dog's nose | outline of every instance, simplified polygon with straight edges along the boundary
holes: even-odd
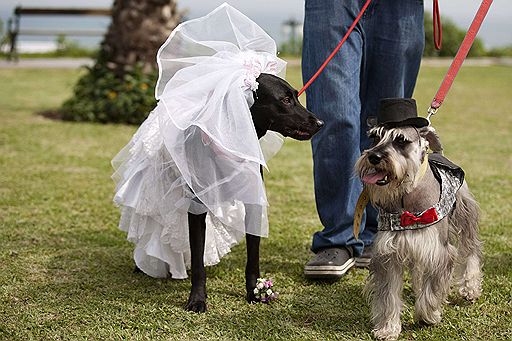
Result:
[[[324,122],[323,121],[318,119],[317,121],[316,119],[316,124],[318,128],[322,128],[324,126]]]
[[[368,158],[371,164],[375,165],[379,164],[383,157],[383,154],[378,152],[374,152],[370,154],[369,154]]]

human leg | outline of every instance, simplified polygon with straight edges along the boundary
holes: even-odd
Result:
[[[361,132],[365,132],[368,127],[368,120],[376,116],[380,99],[392,97],[412,97],[419,69],[424,46],[424,34],[423,19],[424,9],[421,1],[399,0],[380,0],[368,9],[363,19],[363,25],[365,40],[361,74]],[[376,232],[377,222],[377,211],[369,204],[366,209],[366,218],[365,229],[361,231],[360,238],[365,241],[372,240]],[[368,148],[371,142],[365,133],[361,133],[360,147],[362,151]]]
[[[403,97],[408,98],[412,97],[419,69],[424,46],[424,32],[423,19],[424,9],[421,1],[399,0],[382,0],[375,3],[371,16],[365,18],[365,50],[362,70],[363,74],[361,88],[361,124],[365,126],[368,117],[375,116],[378,109],[379,100],[383,98],[396,97]],[[362,135],[362,147],[370,143],[366,136]]]
[[[318,213],[324,229],[316,233],[313,238],[312,252],[317,252],[322,249],[336,247],[349,247],[357,255],[361,254],[363,242],[353,239],[352,227],[355,204],[361,189],[361,183],[353,174],[353,166],[360,154],[359,146],[360,134],[360,109],[359,88],[363,38],[360,28],[356,28],[340,51],[325,70],[307,92],[308,108],[324,121],[324,127],[312,140],[314,168],[315,196]],[[359,1],[342,2],[322,1],[306,1],[304,28],[303,71],[303,79],[309,79],[341,39],[360,9]]]

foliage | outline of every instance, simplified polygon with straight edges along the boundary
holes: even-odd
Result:
[[[109,161],[128,142],[134,131],[134,126],[84,123],[74,124],[41,118],[32,113],[57,106],[72,93],[70,87],[85,72],[73,70],[0,69],[0,164],[2,168],[0,191],[0,340],[362,340],[371,340],[370,312],[362,292],[368,271],[354,268],[340,281],[332,284],[304,281],[303,267],[312,254],[309,250],[312,234],[320,228],[314,201],[310,143],[287,140],[281,152],[269,162],[270,173],[264,174],[269,202],[270,236],[261,242],[261,271],[274,279],[281,297],[270,305],[245,303],[245,245],[239,245],[217,265],[207,268],[209,312],[198,315],[182,311],[190,290],[190,280],[155,279],[133,272],[133,245],[126,241],[126,234],[118,230],[119,211],[112,203],[113,186]],[[482,208],[481,235],[484,242],[484,295],[475,305],[459,301],[452,295],[443,312],[443,320],[438,326],[421,326],[413,322],[413,291],[409,280],[404,287],[403,340],[510,340],[512,315],[510,307],[512,287],[512,175],[510,168],[512,116],[510,112],[510,94],[512,90],[512,67],[481,67],[464,66],[440,112],[432,120],[444,143],[445,154],[465,169],[468,181]],[[427,67],[423,65],[415,94],[419,108],[426,108],[446,71],[446,67]],[[290,65],[287,77],[296,88],[301,84],[299,67]]]
[[[300,57],[302,54],[303,43],[302,38],[290,39],[282,43],[279,49],[280,57],[287,56],[291,56]]]
[[[85,48],[79,46],[79,49],[75,50],[65,51],[58,51],[58,50],[46,52],[28,53],[18,53],[18,57],[21,59],[41,59],[52,58],[50,59],[59,58],[93,58],[96,54],[98,50]],[[1,56],[7,56],[7,53],[2,53]]]
[[[0,21],[0,58],[1,58],[7,55],[6,54],[5,52],[2,52],[6,50],[6,48],[10,40],[8,34],[4,34],[4,24],[1,18]]]
[[[57,42],[57,50],[49,55],[51,55],[54,57],[94,57],[96,53],[96,49],[85,48],[75,41],[69,39],[63,34],[59,34],[56,40]]]
[[[101,55],[94,66],[87,68],[87,73],[75,85],[73,96],[62,104],[61,112],[63,119],[73,121],[82,121],[139,124],[145,119],[156,103],[154,96],[154,88],[157,78],[157,71],[147,74],[143,72],[141,67],[137,66],[126,72],[121,76],[116,75],[108,66],[108,62],[102,61]]]
[[[442,47],[440,51],[435,49],[433,35],[433,21],[431,13],[426,12],[424,17],[425,33],[425,47],[423,55],[429,57],[450,57],[455,56],[462,41],[466,33],[466,30],[460,28],[449,19],[442,18],[442,28],[443,32]],[[302,52],[302,40],[296,41],[290,38],[288,41],[283,42],[280,46],[280,51],[283,55],[299,57]],[[470,57],[480,57],[486,55],[486,51],[481,39],[476,38],[468,55]],[[491,56],[498,55],[496,56],[510,55],[510,51],[505,48],[503,49],[496,49]]]
[[[424,21],[425,29],[425,43],[424,56],[433,57],[450,57],[455,56],[466,34],[466,30],[461,29],[454,24],[450,19],[442,18],[442,46],[440,51],[436,50],[434,45],[433,26],[433,19],[431,13],[425,13]],[[481,39],[476,38],[468,54],[468,57],[478,57],[485,56],[486,52]]]
[[[75,41],[68,39],[63,33],[56,38],[57,45],[57,49],[54,51],[43,52],[27,53],[18,53],[18,57],[23,59],[30,58],[92,58],[96,56],[97,52],[97,48],[92,48],[84,47]],[[9,38],[7,34],[2,37],[1,24],[0,20],[0,46],[4,45],[10,47],[10,42]],[[0,57],[7,57],[8,53],[0,51]]]
[[[127,0],[115,0],[112,6],[112,21],[103,39],[95,64],[78,82],[75,87],[73,96],[62,105],[62,117],[67,120],[100,122],[105,123],[119,123],[140,124],[146,117],[156,104],[153,94],[153,89],[157,79],[155,56],[158,49],[181,19],[181,13],[177,11],[176,0],[157,0],[149,1]]]
[[[488,56],[493,57],[512,57],[512,44],[511,46],[499,47],[490,49],[487,54]]]

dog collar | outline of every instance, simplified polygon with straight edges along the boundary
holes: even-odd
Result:
[[[365,187],[360,195],[356,204],[354,215],[353,232],[356,240],[358,240],[358,236],[360,231],[360,226],[362,221],[362,217],[366,207],[369,201],[369,196]],[[428,155],[426,155],[415,178],[414,182],[415,184],[421,180],[424,176],[428,168]]]
[[[406,211],[399,213],[389,213],[379,208],[378,231],[395,231],[414,230],[424,228],[432,225],[438,222],[450,214],[455,205],[457,192],[462,185],[462,178],[449,169],[439,166],[435,163],[430,163],[435,176],[440,183],[441,191],[440,200],[433,206],[423,212],[413,213]]]

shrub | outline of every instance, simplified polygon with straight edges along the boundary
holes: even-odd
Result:
[[[425,47],[423,55],[431,57],[451,57],[455,56],[465,36],[466,31],[457,27],[450,19],[442,19],[442,46],[440,51],[436,50],[434,45],[433,30],[433,19],[431,13],[425,13],[424,21],[425,29]],[[486,52],[482,42],[479,38],[476,38],[468,54],[469,57],[477,57],[484,56]]]
[[[63,120],[81,121],[139,124],[144,120],[157,103],[154,97],[154,87],[158,76],[156,71],[146,74],[142,71],[142,67],[136,66],[121,76],[116,75],[112,70],[108,68],[108,63],[103,61],[100,56],[95,66],[87,68],[87,74],[81,78],[75,86],[73,96],[62,105],[61,112]]]
[[[63,33],[56,38],[57,46],[57,50],[52,53],[46,53],[52,57],[94,57],[96,53],[96,49],[93,49],[80,46],[76,41],[69,40]]]
[[[497,47],[492,49],[488,51],[487,55],[493,57],[511,57],[512,55],[512,44],[511,46]]]
[[[62,105],[60,112],[62,118],[67,120],[117,123],[140,124],[156,104],[153,94],[157,76],[157,65],[155,59],[158,48],[162,45],[181,19],[182,13],[177,10],[176,0],[153,0],[149,1],[131,0],[114,0],[112,7],[112,20],[100,46],[100,51],[93,67],[88,69],[86,74],[77,83],[74,89],[74,95]]]

